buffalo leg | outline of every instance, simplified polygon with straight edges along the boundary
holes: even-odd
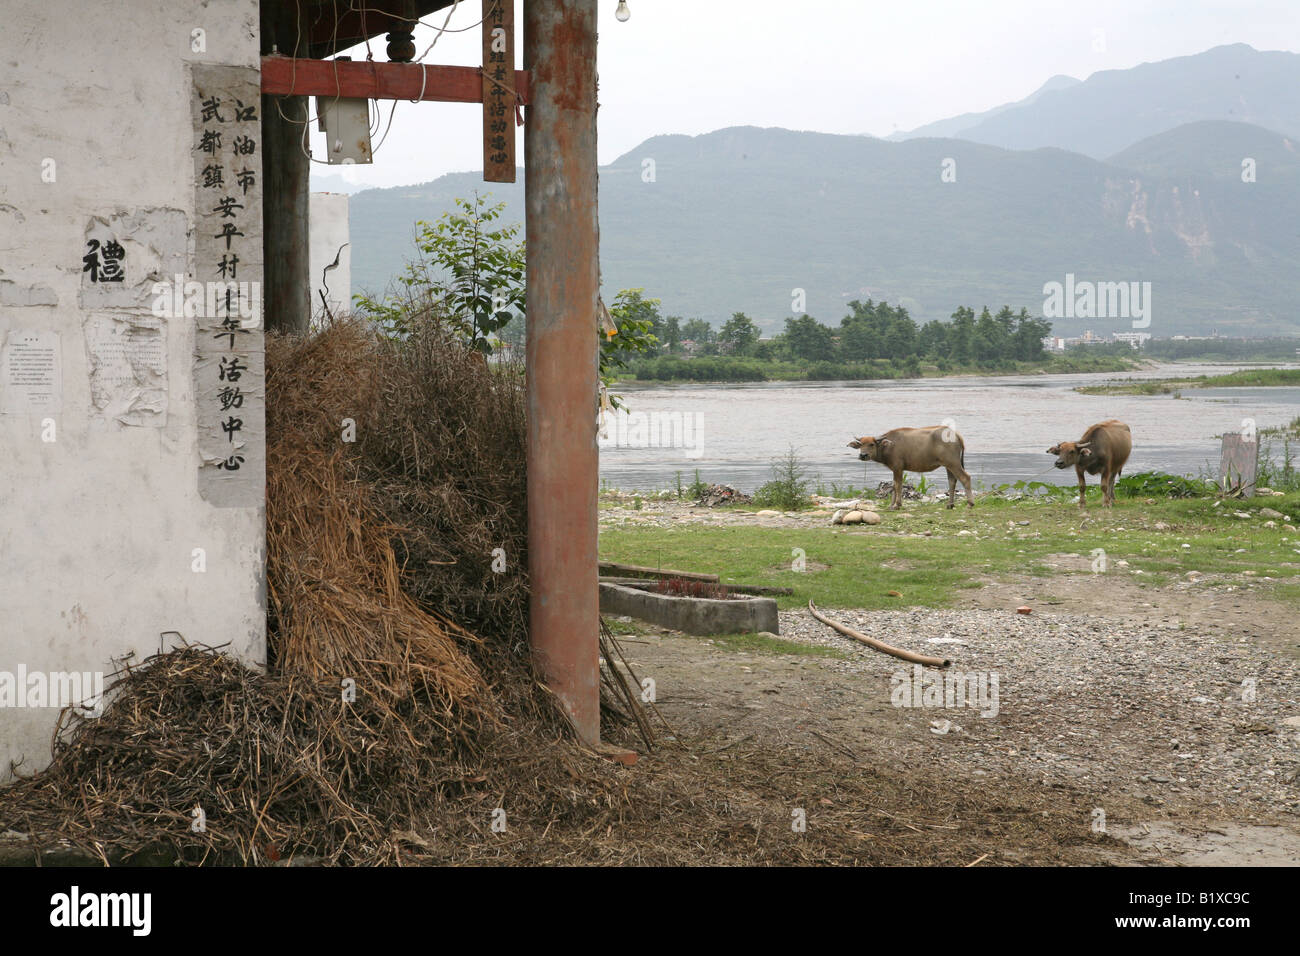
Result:
[[[947,506],[951,511],[955,506],[955,499],[957,483],[957,476],[951,469],[947,469],[947,473],[949,481],[949,489],[948,493],[949,501]]]
[[[963,468],[958,471],[957,475],[963,484],[965,489],[968,507],[974,507],[971,477]]]
[[[903,471],[894,471],[893,476],[893,498],[892,509],[901,511],[903,494]]]
[[[1076,466],[1076,470],[1079,487],[1079,506],[1081,510],[1086,507],[1085,503],[1086,483],[1085,473],[1082,467]]]

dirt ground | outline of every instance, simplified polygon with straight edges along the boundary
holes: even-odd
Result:
[[[863,629],[885,614],[897,641],[921,653],[952,655],[955,668],[1003,672],[1005,703],[997,719],[983,720],[976,712],[899,707],[891,704],[891,675],[912,666],[839,637],[801,611],[781,612],[781,638],[835,649],[835,658],[779,654],[651,628],[620,638],[637,676],[654,678],[658,708],[695,752],[736,762],[786,755],[768,784],[767,802],[804,808],[809,834],[822,825],[836,831],[850,862],[932,862],[949,864],[1300,865],[1300,704],[1296,696],[1300,638],[1294,608],[1230,586],[1141,587],[1108,575],[1068,574],[987,583],[982,589],[962,590],[954,608],[831,615]],[[855,858],[852,847],[879,839],[873,819],[915,839],[884,859]],[[1245,709],[1236,699],[1240,673],[1260,674],[1260,705]],[[1036,617],[1014,614],[1020,604],[1034,607]],[[937,641],[923,639],[928,633],[958,634]]]

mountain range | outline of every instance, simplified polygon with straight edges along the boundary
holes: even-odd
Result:
[[[662,300],[665,313],[720,321],[742,310],[771,332],[780,328],[801,289],[809,314],[836,324],[852,298],[901,301],[918,321],[948,317],[958,305],[1026,307],[1038,314],[1049,281],[1152,282],[1152,334],[1295,334],[1300,323],[1300,56],[1236,45],[1078,80],[1058,76],[1018,103],[938,122],[888,139],[739,126],[698,136],[656,135],[600,170],[601,264],[606,301],[620,288],[639,287]],[[351,198],[354,289],[382,290],[411,252],[415,219],[431,220],[477,190],[507,203],[507,220],[522,221],[522,184],[484,184],[478,172],[447,175],[423,185],[361,191]],[[1058,334],[1129,330],[1128,319],[1055,319]]]

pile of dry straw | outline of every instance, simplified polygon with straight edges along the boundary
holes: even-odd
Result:
[[[161,854],[191,861],[263,863],[294,858],[363,864],[436,857],[436,835],[487,796],[530,807],[552,819],[579,811],[574,788],[582,763],[553,701],[531,672],[526,645],[527,616],[524,389],[519,368],[490,367],[462,345],[431,328],[399,344],[378,337],[357,321],[340,321],[306,338],[267,338],[267,484],[269,665],[262,674],[206,649],[176,651],[118,671],[104,716],[87,722],[69,715],[57,734],[51,767],[0,792],[0,828],[30,833],[36,845],[71,844],[109,860]]]

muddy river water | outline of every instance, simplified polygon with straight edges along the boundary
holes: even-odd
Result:
[[[1026,478],[1072,484],[1074,471],[1056,472],[1044,450],[1062,439],[1076,440],[1089,424],[1112,417],[1127,422],[1132,429],[1134,449],[1125,473],[1153,470],[1193,475],[1218,468],[1220,434],[1240,430],[1244,418],[1252,418],[1260,429],[1287,423],[1300,414],[1300,387],[1185,389],[1181,396],[1080,395],[1074,387],[1120,379],[1164,378],[1223,373],[1242,366],[1179,364],[1126,373],[972,377],[892,381],[620,386],[630,413],[607,419],[601,446],[600,479],[612,488],[648,490],[673,486],[678,471],[688,483],[698,468],[702,480],[724,482],[749,492],[771,477],[771,461],[794,447],[812,475],[824,481],[874,486],[890,476],[881,465],[860,462],[846,444],[852,436],[881,433],[895,427],[939,424],[950,418],[966,441],[966,465],[978,488]],[[930,474],[947,488],[943,471]]]

